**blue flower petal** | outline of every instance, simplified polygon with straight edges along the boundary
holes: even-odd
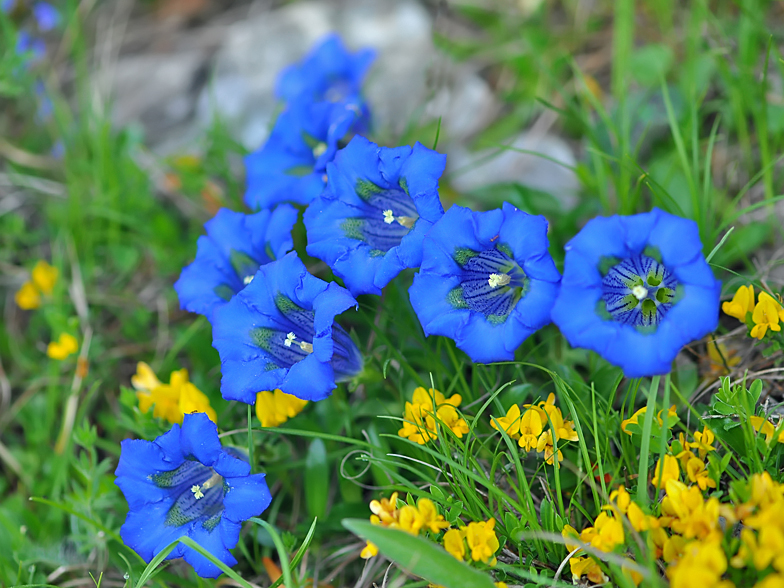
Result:
[[[424,239],[422,265],[409,292],[412,305],[427,335],[438,334],[449,337],[476,362],[486,363],[513,359],[515,351],[527,337],[550,321],[550,312],[559,289],[560,277],[547,251],[546,222],[542,217],[532,217],[508,204],[503,209],[479,213],[454,205],[437,221]],[[526,266],[532,270],[530,274],[525,271]]]
[[[212,466],[218,458],[222,451],[222,447],[218,437],[216,424],[210,420],[206,413],[193,413],[188,419],[184,419],[180,435],[180,441],[183,453],[187,456],[192,456],[205,465]]]
[[[237,560],[226,547],[220,532],[216,529],[211,532],[201,526],[197,525],[190,534],[191,538],[199,545],[204,548],[230,567],[237,565]],[[182,557],[191,565],[199,576],[203,578],[217,578],[223,573],[220,568],[207,558],[195,550],[187,546],[182,546]]]
[[[303,99],[318,101],[326,100],[332,102],[339,102],[356,100],[363,80],[377,53],[372,49],[364,49],[352,54],[346,50],[340,38],[333,34],[325,37],[300,63],[290,66],[282,71],[277,82],[275,93],[281,99],[289,101]]]
[[[219,351],[222,367],[221,391],[224,397],[253,404],[257,391],[279,389],[304,399],[321,399],[335,387],[335,367],[339,366],[341,378],[352,377],[361,369],[361,356],[353,343],[333,326],[335,314],[357,304],[345,290],[334,284],[328,284],[312,276],[293,252],[279,260],[260,268],[251,284],[215,313],[213,323],[213,346]],[[309,379],[309,384],[300,388],[296,387]],[[345,369],[355,369],[349,375]]]
[[[669,268],[676,268],[681,265],[691,262],[697,257],[702,256],[702,246],[699,236],[699,230],[695,222],[690,220],[659,211],[659,217],[651,232],[649,244],[658,248],[661,254],[663,263]]]
[[[590,348],[622,368],[628,377],[650,376],[669,372],[672,362],[684,345],[709,333],[718,326],[720,286],[704,259],[696,223],[656,210],[633,216],[594,219],[569,243],[573,245],[567,252],[561,290],[552,312],[552,318],[572,346]],[[649,257],[648,248],[661,254],[661,262]]]
[[[594,264],[598,264],[602,257],[616,257],[622,259],[627,257],[631,254],[626,245],[626,230],[619,216],[611,217],[597,217],[590,220],[576,236],[569,241],[565,247],[567,253],[573,250],[578,251]]]
[[[36,2],[33,7],[33,15],[38,27],[40,31],[47,32],[55,28],[59,24],[60,16],[57,10],[53,6],[46,2]]]
[[[174,425],[170,431],[151,442],[139,440],[123,443],[116,482],[129,502],[129,512],[121,531],[122,540],[148,562],[171,543],[181,537],[190,537],[227,565],[235,565],[236,561],[229,550],[237,545],[241,522],[252,516],[260,514],[270,504],[270,494],[263,475],[250,476],[250,465],[234,456],[234,451],[221,448],[216,426],[203,413],[185,414],[182,426]],[[180,543],[168,554],[167,559],[184,557],[201,577],[217,577],[221,570],[205,557]],[[145,493],[157,499],[153,502],[143,499]],[[241,489],[233,497],[228,498],[235,489]],[[254,492],[249,498],[249,489]]]
[[[257,516],[267,508],[271,501],[271,495],[265,480],[265,474],[257,474],[229,481],[230,489],[224,500],[226,518],[232,521],[241,522],[253,516]]]
[[[184,269],[174,287],[178,294],[182,308],[210,317],[216,308],[222,306],[235,294],[244,288],[248,280],[252,279],[260,266],[282,256],[293,248],[291,231],[297,219],[298,212],[292,206],[280,205],[273,211],[265,210],[253,215],[248,215],[224,209],[219,210],[215,217],[204,224],[208,235],[200,237],[195,261]]]
[[[354,296],[361,294],[380,294],[382,288],[405,268],[418,266],[421,262],[422,240],[434,221],[443,213],[438,196],[438,179],[444,168],[444,157],[421,146],[410,147],[382,148],[359,136],[355,136],[327,167],[328,183],[324,191],[306,210],[304,219],[308,234],[308,253],[326,262],[343,281]],[[414,192],[408,182],[409,177],[417,188]]]

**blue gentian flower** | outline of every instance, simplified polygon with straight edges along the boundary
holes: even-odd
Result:
[[[367,47],[353,54],[347,51],[339,36],[333,34],[326,37],[299,63],[285,68],[279,76],[276,87],[276,96],[284,101],[329,102],[355,105],[361,112],[366,113],[365,103],[360,94],[361,86],[367,72],[376,56],[376,51]]]
[[[655,208],[651,212],[629,216],[600,217],[593,219],[567,244],[562,287],[551,316],[572,346],[594,350],[608,361],[623,368],[626,377],[640,377],[669,373],[673,360],[684,345],[715,330],[718,324],[720,284],[714,277],[704,257],[696,223],[664,212]]]
[[[36,2],[32,8],[33,16],[37,24],[39,30],[43,32],[47,32],[53,29],[59,24],[60,16],[58,12],[53,6],[46,2]]]
[[[30,64],[34,64],[39,62],[46,56],[46,46],[43,40],[32,36],[25,31],[19,31],[17,37],[16,51],[19,55],[29,52],[32,54],[30,61]]]
[[[474,362],[483,363],[512,360],[516,350],[527,337],[550,322],[550,313],[559,289],[560,276],[548,251],[547,222],[544,217],[530,215],[505,202],[502,208],[486,212],[475,212],[459,206],[452,206],[425,236],[421,268],[409,290],[411,303],[427,335],[442,335],[453,339],[459,348],[468,354]]]
[[[327,167],[328,183],[322,194],[311,203],[304,216],[308,237],[307,253],[327,263],[344,282],[353,295],[370,293],[379,295],[383,287],[405,268],[419,267],[422,257],[422,240],[429,229],[443,214],[438,192],[438,180],[444,170],[446,157],[417,143],[413,148],[406,146],[391,148],[380,147],[361,136],[355,136]]]
[[[324,102],[316,104],[294,103],[280,115],[265,145],[257,151],[246,156],[247,191],[244,200],[252,210],[271,207],[281,202],[308,204],[322,191],[326,182],[326,164],[334,159],[339,146],[339,141],[352,131],[358,119],[357,111],[344,105]]]
[[[210,317],[216,308],[226,303],[252,280],[259,267],[283,256],[294,247],[290,232],[297,220],[297,210],[290,206],[282,204],[273,211],[266,210],[250,215],[225,209],[219,210],[215,217],[205,224],[207,235],[198,238],[196,258],[193,263],[184,268],[174,287],[177,292],[183,309]]]
[[[253,404],[259,391],[279,389],[283,392],[305,400],[320,400],[328,396],[336,386],[336,382],[350,379],[362,369],[362,356],[345,330],[334,322],[333,317],[358,304],[348,291],[334,283],[327,283],[311,275],[293,251],[279,260],[261,267],[250,284],[213,315],[213,345],[219,352],[222,368],[221,392],[224,398]]]
[[[263,512],[271,502],[271,494],[262,474],[250,475],[250,465],[240,451],[221,447],[216,426],[204,413],[185,414],[182,426],[176,424],[168,431],[151,442],[144,440],[124,440],[121,445],[121,454],[116,472],[116,482],[129,504],[129,512],[120,532],[123,542],[133,549],[148,563],[170,543],[181,537],[189,537],[230,567],[238,563],[230,551],[238,542],[242,522]],[[178,544],[166,559],[183,558],[192,565],[200,577],[217,578],[222,572],[215,564],[194,550],[182,544]]]

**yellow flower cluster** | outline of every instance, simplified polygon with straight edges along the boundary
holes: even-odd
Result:
[[[767,444],[770,444],[776,432],[776,428],[772,422],[760,416],[752,416],[750,419],[750,423],[756,432],[765,436],[765,440]],[[784,428],[782,428],[777,437],[777,442],[783,444],[784,444]]]
[[[148,364],[140,361],[137,365],[137,372],[131,379],[132,384],[136,390],[140,410],[146,414],[154,405],[153,416],[157,418],[163,418],[171,423],[182,423],[185,414],[204,412],[213,422],[217,422],[217,416],[215,411],[210,405],[208,397],[188,380],[188,374],[186,369],[177,370],[171,373],[169,385],[160,382]]]
[[[500,425],[510,437],[518,441],[518,445],[526,451],[535,450],[539,453],[543,453],[546,463],[553,465],[555,454],[553,436],[553,431],[559,446],[566,441],[577,441],[579,438],[574,428],[574,423],[564,419],[560,409],[555,406],[555,395],[551,393],[546,400],[535,405],[529,404],[524,405],[525,411],[521,413],[520,407],[516,404],[511,406],[504,417],[494,418],[491,422],[492,427],[498,430]],[[563,460],[563,452],[559,449],[557,455],[559,462]]]
[[[444,548],[458,560],[465,561],[467,554],[473,562],[483,562],[491,566],[495,566],[497,562],[495,555],[500,545],[494,529],[496,520],[492,518],[484,522],[471,522],[466,526],[448,530],[444,535],[443,540]]]
[[[610,504],[603,506],[602,511],[595,520],[593,526],[587,527],[580,533],[569,525],[565,525],[562,533],[568,550],[572,551],[584,544],[603,552],[612,552],[625,543],[624,517],[628,520],[628,524],[638,532],[654,528],[657,524],[656,519],[644,513],[640,507],[636,504],[623,486],[619,486],[610,496]],[[596,559],[586,555],[577,555],[569,560],[571,572],[575,583],[579,583],[581,577],[585,576],[594,584],[603,584],[609,582]],[[637,586],[643,578],[636,572],[624,569],[630,576]]]
[[[407,505],[397,508],[398,493],[394,492],[389,499],[374,500],[370,502],[369,506],[372,513],[370,520],[372,524],[392,528],[400,529],[414,535],[419,535],[421,530],[437,533],[451,526],[438,511],[434,503],[429,498],[421,498],[417,500],[416,506]],[[367,559],[378,554],[378,547],[373,543],[369,541],[361,553],[362,559]]]
[[[729,560],[732,566],[739,569],[751,567],[760,572],[772,569],[772,573],[757,584],[755,588],[770,588],[784,585],[784,485],[774,481],[768,472],[752,475],[746,489],[746,501],[734,508],[733,516],[744,524],[740,534],[740,547],[736,555]]]
[[[49,296],[53,292],[58,276],[58,270],[49,264],[44,260],[39,260],[34,267],[31,273],[31,279],[25,282],[15,294],[15,301],[18,306],[25,310],[31,310],[40,307],[42,295]]]
[[[647,407],[643,407],[637,411],[628,419],[622,420],[621,427],[623,432],[631,436],[634,435],[632,431],[628,430],[628,425],[632,424],[641,426],[640,419],[647,413]],[[677,413],[675,405],[672,405],[668,411],[667,415],[668,421],[668,427],[671,417],[676,416]],[[662,418],[663,409],[658,412],[656,418],[659,426],[664,426],[663,416]]]
[[[47,349],[47,356],[53,359],[62,360],[77,352],[79,347],[77,339],[68,333],[62,333],[57,341],[53,341],[48,344]]]
[[[762,340],[768,329],[777,332],[781,331],[780,321],[784,321],[784,309],[780,302],[764,291],[760,292],[757,302],[755,304],[754,286],[750,285],[740,287],[731,301],[723,303],[722,310],[727,314],[736,318],[742,322],[746,322],[749,314],[754,325],[750,333],[751,337]]]
[[[467,424],[456,409],[460,404],[462,399],[460,395],[455,394],[448,399],[439,391],[432,388],[428,390],[422,387],[417,387],[414,392],[411,403],[406,401],[403,427],[398,431],[398,435],[416,442],[421,445],[438,438],[437,427],[439,423],[450,430],[459,438],[468,433],[469,429]]]
[[[258,392],[256,400],[256,413],[263,427],[275,427],[285,423],[288,419],[296,416],[304,409],[308,402],[289,394],[283,393],[279,388],[273,392],[267,391]]]

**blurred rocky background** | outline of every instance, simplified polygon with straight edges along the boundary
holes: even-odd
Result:
[[[350,49],[371,45],[378,50],[378,58],[367,79],[366,94],[374,114],[376,138],[389,146],[424,137],[421,129],[428,129],[430,141],[439,132],[438,150],[448,154],[448,184],[462,192],[501,182],[516,183],[552,194],[567,205],[575,201],[579,188],[573,144],[555,134],[556,113],[545,108],[510,117],[510,106],[498,97],[508,82],[479,58],[461,62],[437,47],[438,38],[476,41],[477,31],[446,2],[409,0],[315,0],[288,2],[272,1],[162,0],[152,3],[119,0],[99,6],[96,24],[96,94],[111,107],[117,126],[134,125],[158,155],[199,151],[199,139],[217,119],[247,151],[263,145],[279,107],[273,95],[276,76],[283,67],[302,58],[309,48],[328,32],[339,32]],[[529,0],[502,1],[522,20],[541,3]],[[491,139],[476,140],[489,128]]]

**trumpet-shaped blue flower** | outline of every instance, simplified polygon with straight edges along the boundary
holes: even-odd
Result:
[[[422,265],[409,291],[411,303],[427,335],[442,335],[450,338],[477,363],[513,360],[515,351],[528,336],[550,322],[550,313],[559,289],[560,276],[548,251],[547,222],[542,216],[532,216],[505,202],[502,209],[477,213],[459,206],[452,206],[424,238]]]
[[[208,235],[199,237],[196,257],[193,263],[184,268],[174,287],[177,292],[183,309],[210,317],[216,307],[222,306],[251,281],[259,267],[283,256],[294,247],[290,232],[297,220],[297,210],[290,206],[282,204],[273,211],[266,210],[250,215],[223,209],[219,210],[215,217],[204,224]]]
[[[323,189],[326,182],[326,164],[333,160],[339,147],[339,141],[355,128],[358,117],[358,110],[352,106],[322,102],[317,104],[305,103],[294,103],[280,115],[265,145],[245,158],[247,179],[246,204],[253,209],[271,207],[281,202],[310,203]]]
[[[413,148],[406,146],[391,148],[380,147],[360,136],[355,136],[349,144],[336,155],[335,161],[327,166],[328,184],[320,196],[311,203],[304,216],[308,237],[307,252],[327,263],[354,295],[370,293],[379,295],[383,287],[405,268],[419,267],[422,257],[422,240],[429,229],[443,214],[438,192],[438,180],[444,170],[446,157],[417,143]]]
[[[600,217],[593,219],[567,244],[563,280],[560,294],[553,309],[552,318],[572,346],[593,349],[611,363],[620,366],[628,377],[641,377],[668,373],[675,357],[684,345],[706,335],[718,326],[720,282],[715,279],[703,255],[697,224],[654,208],[651,212],[629,216]]]
[[[361,96],[361,85],[376,56],[376,51],[369,48],[362,49],[352,54],[347,51],[339,36],[333,34],[325,37],[301,62],[285,68],[279,76],[276,88],[277,97],[288,102],[298,101],[311,102],[328,102],[354,105],[362,113],[361,118],[362,123],[368,120],[366,105]],[[363,123],[361,131],[367,126]]]
[[[185,414],[182,426],[176,424],[168,431],[151,442],[144,440],[124,440],[115,479],[129,504],[129,512],[120,532],[123,542],[133,549],[148,563],[169,544],[181,537],[189,537],[230,567],[238,563],[230,551],[238,542],[242,522],[263,512],[272,499],[263,474],[250,475],[250,466],[240,452],[222,447],[218,437],[216,425],[203,413]],[[191,548],[179,543],[165,559],[183,557],[201,577],[216,578],[222,571],[212,562]]]
[[[219,351],[222,367],[221,392],[224,398],[253,404],[259,391],[277,389],[305,400],[320,400],[328,396],[336,386],[336,382],[350,379],[362,369],[362,356],[345,330],[334,322],[333,317],[358,304],[348,291],[334,283],[327,283],[311,275],[293,251],[275,262],[262,266],[250,284],[213,315],[213,346]]]

